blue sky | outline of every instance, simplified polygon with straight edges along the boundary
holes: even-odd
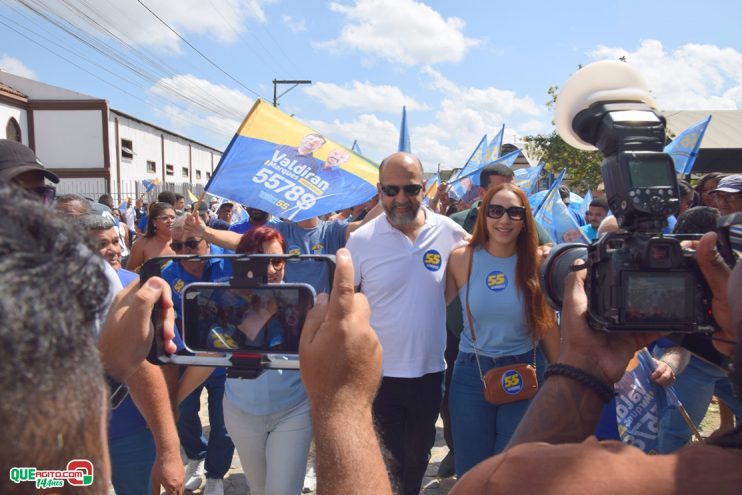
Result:
[[[0,5],[0,67],[7,71],[109,100],[112,107],[222,149],[227,144],[257,95],[272,99],[272,79],[312,79],[313,85],[298,87],[280,99],[282,109],[348,147],[356,138],[366,156],[376,161],[396,150],[402,105],[407,104],[412,151],[420,156],[427,170],[462,166],[484,133],[493,136],[501,126],[520,135],[550,132],[552,115],[545,107],[548,86],[562,84],[580,64],[623,56],[643,73],[661,109],[742,109],[742,7],[738,2],[634,1],[610,2],[574,1],[535,2],[375,0],[339,0],[335,2],[271,0],[11,0]],[[28,9],[24,4],[60,22],[106,54],[96,51]],[[219,67],[203,59],[147,10],[146,6]],[[113,62],[113,57],[124,59],[129,67]]]

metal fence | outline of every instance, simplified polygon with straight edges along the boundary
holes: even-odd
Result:
[[[203,184],[173,183],[167,182],[153,188],[148,192],[142,182],[137,180],[121,181],[121,189],[118,193],[111,193],[105,180],[93,181],[67,180],[60,183],[57,187],[57,195],[70,194],[76,194],[95,201],[103,194],[112,194],[115,203],[119,204],[127,198],[131,198],[133,202],[136,198],[143,197],[149,203],[156,201],[157,195],[163,191],[171,191],[177,194],[181,194],[186,198],[186,202],[191,202],[188,192],[192,192],[197,197],[203,192],[204,188]]]

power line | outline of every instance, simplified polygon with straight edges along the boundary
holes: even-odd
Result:
[[[155,13],[141,0],[137,0],[142,6],[185,43],[209,63],[235,82],[248,91],[258,97],[263,98],[260,94],[245,85],[223,69],[189,42]]]

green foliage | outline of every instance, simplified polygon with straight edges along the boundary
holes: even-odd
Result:
[[[565,180],[572,190],[581,194],[590,189],[594,190],[601,181],[600,164],[603,158],[601,153],[597,151],[591,152],[579,150],[570,146],[554,130],[550,133],[524,137],[526,149],[531,157],[537,158],[545,163],[545,169],[557,175],[564,167],[568,170]],[[556,100],[559,87],[553,86],[548,89],[548,93],[551,98],[546,104],[547,108],[551,110]]]

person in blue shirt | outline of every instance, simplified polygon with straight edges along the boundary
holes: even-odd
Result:
[[[303,484],[312,432],[309,403],[298,370],[267,370],[255,379],[227,378],[224,405],[224,419],[249,483],[251,495],[301,493]],[[245,335],[246,346],[273,347],[281,348],[283,331],[276,330],[288,320],[276,303],[252,298],[249,305],[239,310],[240,316],[237,326]],[[288,244],[277,230],[263,226],[251,230],[242,236],[236,250],[237,253],[285,254]],[[210,368],[190,367],[179,384],[178,397],[182,397],[210,372]],[[268,283],[279,284],[283,281],[287,262],[277,258],[268,263]]]
[[[609,208],[607,202],[604,198],[595,198],[590,203],[586,215],[587,224],[582,226],[581,229],[586,235],[589,241],[593,241],[597,238],[598,228],[603,219],[607,216]]]
[[[205,382],[190,393],[180,404],[180,416],[178,422],[178,432],[182,444],[188,458],[184,487],[188,490],[197,490],[203,482],[204,467],[206,478],[206,488],[203,494],[223,493],[223,479],[231,464],[234,447],[225,427],[222,407],[226,374],[223,369],[218,369],[211,374]],[[173,302],[176,315],[176,322],[180,328],[182,316],[181,294],[184,287],[191,283],[199,281],[219,281],[228,279],[231,275],[231,267],[223,258],[213,258],[207,261],[179,262],[171,262],[163,268],[161,276],[171,286]],[[188,234],[183,228],[187,216],[180,216],[173,224],[171,230],[172,238],[171,247],[178,255],[193,254],[205,255],[210,253],[210,245],[204,239]],[[198,414],[200,407],[200,394],[205,385],[208,393],[210,432],[208,441],[202,436],[202,427]]]
[[[247,207],[245,209],[248,215],[248,220],[231,225],[228,230],[239,234],[243,234],[252,228],[264,225],[268,222],[277,223],[277,221],[271,218],[270,214],[262,210],[255,208]]]

